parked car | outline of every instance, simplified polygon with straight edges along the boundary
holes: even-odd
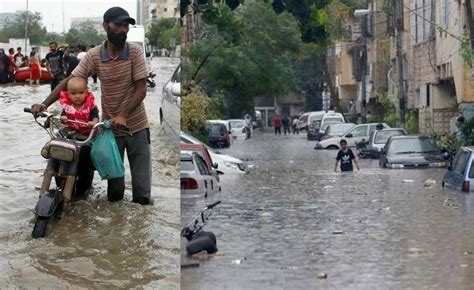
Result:
[[[231,143],[231,132],[228,125],[227,127],[223,122],[217,121],[206,121],[206,131],[209,145],[214,148],[226,148],[230,147]]]
[[[309,119],[312,120],[310,124],[307,131],[307,139],[310,140],[320,140],[320,139],[328,125],[333,124],[344,123],[345,121],[343,115],[339,113],[327,112],[329,113],[324,112],[313,115],[310,115]]]
[[[363,140],[368,140],[370,133],[376,130],[377,126],[381,126],[383,128],[391,128],[387,124],[383,123],[382,124],[378,123],[367,123],[361,124],[355,126],[339,136],[330,138],[316,142],[315,149],[340,149],[340,144],[339,144],[342,139],[346,140],[349,147],[356,147],[356,143],[360,142]]]
[[[159,115],[160,113],[160,124],[166,126],[171,129],[173,134],[177,136],[180,131],[180,64],[178,66],[170,79],[165,83],[163,87],[161,105]]]
[[[407,135],[403,136],[391,136],[382,150],[379,161],[379,165],[382,167],[397,169],[408,168],[421,168],[444,167],[446,166],[446,161],[441,154],[441,152],[434,139],[430,136],[416,135]]]
[[[474,192],[474,164],[473,160],[474,156],[474,147],[461,147],[456,153],[452,162],[448,166],[447,170],[444,175],[442,183],[442,187],[446,186],[450,187],[467,192]],[[447,155],[443,156],[446,160],[450,157],[448,152]]]
[[[181,131],[180,137],[181,143],[196,144],[203,144],[207,149],[212,158],[213,162],[217,163],[219,170],[225,174],[229,174],[248,173],[248,167],[246,163],[239,159],[222,153],[211,148],[204,144],[200,141],[192,136]]]
[[[218,182],[213,174],[209,170],[203,157],[196,152],[183,150],[181,152],[181,167],[180,180],[181,194],[195,194],[207,197],[208,195],[219,191],[220,187]]]
[[[372,132],[368,140],[367,146],[363,150],[361,153],[366,156],[372,158],[380,158],[380,153],[383,148],[390,137],[395,136],[404,135],[408,135],[404,128],[390,128],[388,129],[376,130]]]
[[[231,120],[226,120],[229,122],[230,126],[230,130],[234,139],[244,140],[247,139],[248,134],[247,130],[250,130],[250,128],[246,126],[248,122],[244,119],[229,119]],[[250,122],[249,125],[247,126],[250,126]]]
[[[325,129],[324,133],[318,141],[325,140],[334,137],[340,136],[344,134],[347,131],[357,125],[353,123],[339,123],[337,124],[328,124],[327,128]]]

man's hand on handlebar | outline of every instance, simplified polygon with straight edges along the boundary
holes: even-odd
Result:
[[[35,117],[37,116],[39,112],[45,111],[47,108],[47,106],[46,105],[41,103],[36,103],[38,104],[33,104],[31,107],[31,112]]]
[[[61,116],[60,118],[60,122],[64,124],[64,122],[65,124],[68,120],[67,116]]]

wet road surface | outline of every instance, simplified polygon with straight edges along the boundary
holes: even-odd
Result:
[[[252,139],[234,142],[233,147],[222,152],[248,161],[254,167],[248,175],[222,176],[222,192],[207,198],[183,198],[181,205],[181,223],[186,223],[206,204],[216,200],[222,200],[205,229],[216,233],[220,255],[208,259],[188,260],[201,263],[197,268],[182,269],[181,289],[421,289],[472,289],[474,284],[474,196],[441,188],[442,169],[418,170],[387,170],[378,168],[378,160],[361,160],[362,171],[347,174],[333,173],[336,151],[314,151],[314,142],[306,140],[305,135],[275,136],[258,132]],[[432,187],[425,187],[425,181],[430,178],[437,181]],[[318,278],[319,273],[327,273],[327,279]]]
[[[127,165],[125,202],[109,203],[106,199],[107,184],[96,172],[94,182],[94,190],[88,199],[74,203],[71,213],[60,220],[52,220],[46,239],[31,240],[33,210],[39,193],[34,188],[40,186],[46,162],[40,155],[40,150],[49,137],[34,121],[32,116],[22,112],[23,108],[42,101],[50,92],[49,84],[36,87],[18,85],[0,87],[0,129],[2,133],[0,163],[0,288],[79,288],[105,289],[131,288],[144,286],[163,289],[179,289],[180,282],[179,255],[179,201],[178,180],[179,172],[178,138],[164,133],[159,124],[159,108],[162,86],[171,75],[179,62],[178,58],[154,58],[151,68],[157,72],[156,87],[148,91],[145,104],[151,128],[153,169],[152,196],[155,200],[154,206],[142,206],[131,202],[131,187],[129,170]],[[89,85],[96,98],[100,100],[100,88],[89,79]]]

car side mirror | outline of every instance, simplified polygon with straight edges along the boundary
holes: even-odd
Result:
[[[179,97],[180,95],[180,83],[173,83],[171,87],[171,91],[172,95]]]
[[[230,131],[228,131],[228,134],[232,134],[232,132]]]
[[[354,136],[350,133],[348,134],[344,137],[351,138]]]
[[[151,55],[151,53],[150,52],[146,52],[145,55],[146,57],[150,57]]]
[[[214,162],[212,165],[213,168],[217,169],[218,167],[218,163]]]

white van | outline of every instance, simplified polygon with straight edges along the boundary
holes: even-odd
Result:
[[[340,113],[336,113],[333,111],[314,111],[312,112],[308,112],[303,114],[299,119],[297,127],[298,130],[305,130],[307,131],[310,126],[314,123],[317,123],[319,127],[321,122],[321,121],[326,114],[337,114],[341,116],[344,121],[344,117]]]
[[[332,111],[327,112],[323,111],[321,112],[317,112],[310,114],[308,118],[307,137],[308,140],[317,140],[323,135],[325,130],[329,124],[344,123],[345,121],[344,117],[341,113],[337,113]]]
[[[149,62],[151,54],[148,48],[146,36],[145,38],[145,30],[144,26],[140,25],[129,25],[129,31],[127,34],[127,42],[132,43],[139,45],[142,49],[144,54],[145,60],[147,64],[148,69],[150,68],[149,66]]]

